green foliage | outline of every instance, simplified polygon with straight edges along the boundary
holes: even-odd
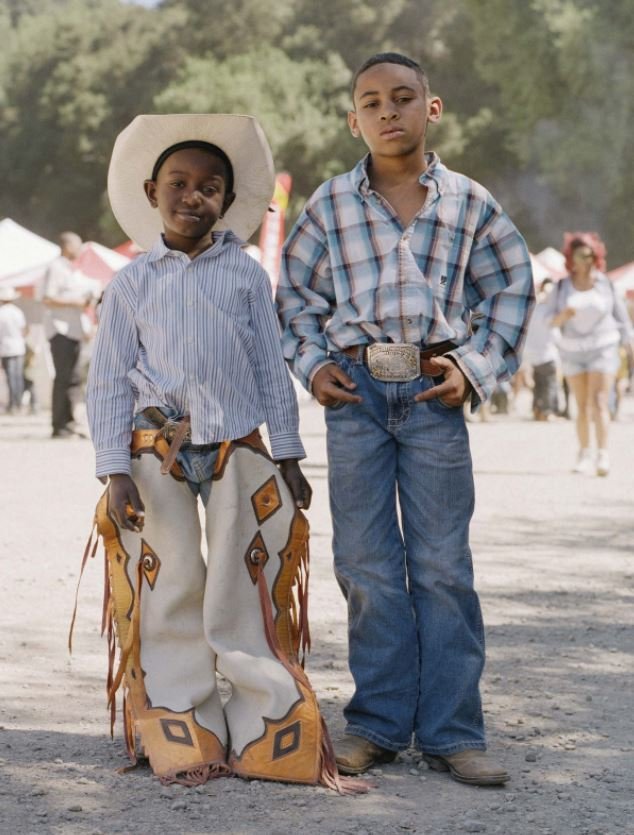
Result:
[[[188,59],[177,81],[155,98],[155,109],[160,112],[237,112],[250,113],[259,119],[271,144],[278,169],[291,171],[294,179],[294,190],[305,196],[323,179],[343,170],[354,160],[355,154],[349,152],[352,143],[340,143],[347,105],[347,86],[350,74],[336,54],[323,63],[315,60],[294,61],[278,48],[263,46],[247,54],[233,56],[223,61],[212,57]]]
[[[537,247],[559,243],[564,229],[588,228],[597,230],[606,239],[612,265],[631,259],[634,217],[631,211],[633,136],[634,77],[632,63],[634,43],[634,21],[629,0],[534,0],[524,3],[509,3],[502,0],[466,0],[473,14],[477,70],[499,93],[495,118],[505,126],[506,144],[513,152],[523,175],[517,181],[526,191],[515,196],[514,203]]]
[[[429,142],[446,163],[485,183],[510,211],[534,249],[559,244],[562,230],[571,227],[596,228],[608,241],[612,263],[630,259],[634,219],[630,208],[632,143],[634,23],[630,0],[322,0],[167,0],[151,9],[111,0],[0,0],[0,28],[6,33],[0,59],[0,212],[51,238],[65,227],[112,244],[122,239],[104,197],[106,172],[114,137],[137,113],[163,111],[223,111],[252,113],[260,117],[274,150],[277,166],[293,175],[291,217],[321,180],[347,169],[365,152],[363,146],[351,138],[346,125],[351,73],[373,52],[395,49],[413,56],[428,70],[432,88],[445,102],[444,120],[430,131]]]
[[[263,45],[278,43],[286,27],[292,20],[294,3],[289,0],[219,0],[164,0],[162,10],[176,9],[185,11],[188,19],[187,34],[183,44],[192,56],[203,56],[208,53],[222,59],[256,50]]]
[[[0,99],[4,105],[0,114],[0,170],[4,186],[0,196],[0,212],[45,235],[54,236],[66,227],[75,228],[85,237],[99,237],[107,165],[115,135],[138,113],[150,109],[154,91],[169,82],[180,54],[177,37],[186,19],[179,13],[156,12],[122,5],[115,0],[33,3],[46,9],[36,14],[21,14],[13,27],[1,68]]]

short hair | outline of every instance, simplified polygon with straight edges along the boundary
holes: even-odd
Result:
[[[226,192],[232,194],[234,186],[234,176],[232,164],[227,154],[220,148],[214,144],[198,140],[190,140],[177,143],[165,149],[159,156],[154,164],[150,180],[155,181],[160,169],[170,155],[178,151],[194,148],[202,150],[217,157],[222,161],[225,168]]]
[[[415,71],[421,83],[426,97],[431,95],[428,76],[418,62],[400,53],[392,52],[384,52],[375,54],[366,60],[355,72],[351,84],[351,95],[354,101],[354,95],[358,79],[362,73],[374,66],[386,63],[395,64],[407,67]]]
[[[75,245],[80,246],[82,245],[82,240],[80,236],[76,233],[71,231],[65,231],[60,234],[58,239],[60,244],[62,247]]]
[[[583,246],[587,246],[592,250],[595,267],[603,273],[606,269],[606,257],[607,251],[604,243],[598,234],[594,232],[568,232],[564,234],[564,240],[563,253],[565,257],[565,266],[569,272],[573,266],[573,253],[575,249]]]

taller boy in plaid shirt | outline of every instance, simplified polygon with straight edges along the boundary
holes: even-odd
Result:
[[[446,168],[434,153],[425,153],[426,125],[440,121],[443,102],[431,94],[426,76],[415,61],[393,52],[370,57],[355,75],[349,125],[353,135],[362,138],[370,152],[352,171],[324,183],[311,197],[285,245],[282,275],[277,297],[287,359],[300,380],[326,409],[331,509],[333,518],[335,571],[349,609],[349,663],[357,689],[345,710],[346,734],[337,747],[337,763],[343,773],[360,773],[378,762],[389,762],[414,739],[431,766],[469,784],[503,784],[509,776],[487,753],[479,687],[485,654],[480,606],[474,587],[468,532],[474,501],[472,467],[462,404],[469,398],[474,406],[489,397],[498,382],[515,373],[534,296],[529,256],[522,237],[491,195],[479,184]],[[477,333],[472,335],[469,322],[475,313],[480,318]]]

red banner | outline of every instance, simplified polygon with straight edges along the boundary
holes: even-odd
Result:
[[[266,213],[261,228],[259,243],[261,253],[260,262],[269,274],[274,290],[278,283],[281,258],[281,250],[285,237],[285,216],[288,204],[292,181],[291,175],[286,172],[282,172],[277,175],[274,194],[271,206],[273,210]]]

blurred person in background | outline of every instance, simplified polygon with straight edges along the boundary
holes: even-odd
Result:
[[[35,363],[38,352],[37,346],[32,337],[27,333],[25,348],[23,375],[24,400],[28,403],[28,410],[30,414],[36,414],[38,411],[38,400],[35,381]]]
[[[73,401],[80,383],[78,368],[81,344],[84,337],[82,314],[92,299],[92,293],[75,263],[80,254],[82,246],[82,239],[75,232],[63,232],[60,237],[61,255],[51,264],[45,277],[43,300],[46,309],[45,322],[46,335],[49,341],[55,372],[52,397],[52,438],[70,438],[76,434],[73,417]]]
[[[611,419],[615,421],[619,419],[620,408],[623,395],[630,389],[634,357],[632,351],[628,351],[622,344],[619,348],[619,366],[609,400],[609,409]]]
[[[554,286],[552,278],[545,278],[539,288],[536,305],[529,325],[524,354],[524,360],[531,369],[533,396],[533,403],[532,407],[534,419],[538,421],[546,421],[555,417],[558,412],[558,392],[557,367],[559,358],[557,346],[558,330],[551,325],[552,315],[548,305],[548,300]]]
[[[14,414],[18,412],[20,407],[23,393],[23,371],[25,350],[26,320],[23,311],[17,306],[13,302],[20,298],[20,294],[13,288],[0,288],[0,358],[7,381],[8,395],[7,414]]]
[[[609,474],[608,435],[610,417],[608,405],[609,397],[619,366],[619,344],[631,352],[632,328],[625,306],[616,295],[612,284],[605,274],[605,246],[597,234],[588,232],[566,233],[564,240],[564,253],[569,274],[560,281],[548,300],[548,306],[552,316],[551,326],[561,328],[560,352],[563,372],[575,399],[577,408],[576,428],[579,445],[578,459],[573,472],[605,476]],[[595,457],[590,446],[590,423],[595,427],[597,450]]]

